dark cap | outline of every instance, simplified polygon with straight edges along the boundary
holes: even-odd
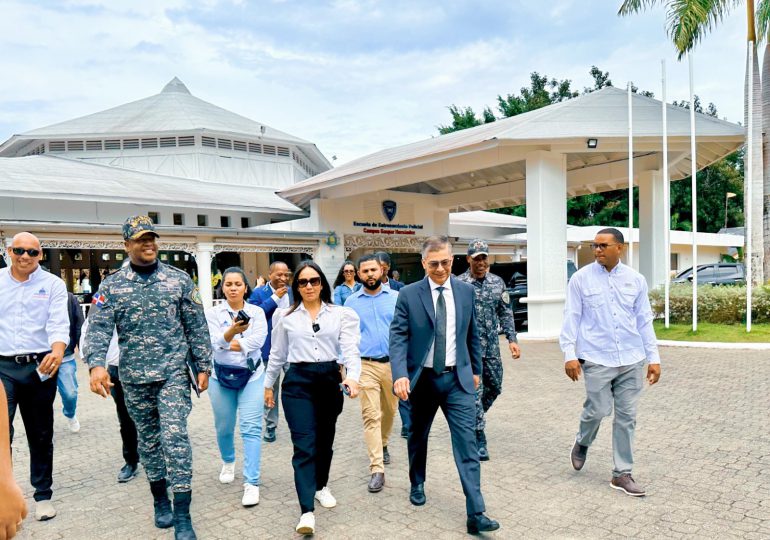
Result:
[[[136,240],[147,234],[153,234],[157,238],[159,236],[155,230],[154,223],[148,216],[142,215],[129,217],[124,224],[122,230],[124,240]]]
[[[467,252],[467,255],[474,258],[482,254],[489,255],[489,248],[487,242],[481,239],[473,239],[469,244]]]

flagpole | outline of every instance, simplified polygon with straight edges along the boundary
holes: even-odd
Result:
[[[695,127],[695,102],[694,98],[693,65],[692,52],[688,53],[689,75],[690,105],[691,156],[691,203],[692,225],[692,251],[693,267],[692,274],[692,328],[693,332],[697,332],[698,314],[698,280],[697,271],[698,267],[697,230],[697,161]]]
[[[664,314],[664,318],[665,328],[669,328],[670,320],[670,276],[671,272],[670,239],[670,179],[668,167],[668,152],[667,119],[666,84],[666,70],[665,59],[661,60],[662,78],[662,93],[663,157],[664,193],[664,227],[665,261],[666,273],[665,277]]]
[[[628,260],[628,264],[632,269],[634,266],[633,229],[634,221],[634,191],[633,193],[634,181],[633,150],[633,125],[632,102],[632,83],[630,80],[628,83]]]
[[[754,43],[750,41],[748,45],[748,99],[747,130],[747,163],[744,180],[747,187],[744,205],[746,244],[744,259],[746,274],[746,331],[751,332],[752,322],[753,251],[752,235],[753,231],[753,217],[752,213],[753,207],[753,132],[754,120],[753,116],[754,82],[753,58],[754,54]]]

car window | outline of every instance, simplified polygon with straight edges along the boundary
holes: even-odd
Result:
[[[709,266],[707,267],[698,269],[698,277],[699,282],[700,280],[713,279],[715,276],[715,270],[713,266]]]
[[[720,266],[718,270],[718,275],[721,277],[740,277],[737,267],[731,266]]]

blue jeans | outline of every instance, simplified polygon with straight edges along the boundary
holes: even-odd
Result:
[[[62,402],[64,416],[70,419],[75,417],[76,412],[78,385],[76,374],[77,365],[73,354],[64,358],[58,372],[57,385]]]
[[[245,484],[260,485],[260,469],[264,399],[264,372],[259,377],[249,382],[244,388],[237,390],[225,388],[215,379],[210,379],[209,392],[214,414],[218,445],[223,462],[232,464],[235,460],[234,436],[236,417],[238,413],[239,427],[244,447],[244,458],[243,475]]]

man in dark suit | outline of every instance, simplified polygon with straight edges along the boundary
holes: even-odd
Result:
[[[254,289],[247,302],[262,308],[267,320],[268,334],[261,350],[263,363],[267,365],[271,347],[271,338],[273,314],[277,308],[289,308],[293,302],[292,294],[289,285],[291,274],[287,265],[283,262],[275,261],[269,266],[269,281],[264,286]],[[276,438],[275,432],[279,418],[279,407],[280,373],[273,387],[273,393],[276,405],[271,409],[265,408],[264,414],[265,420],[265,432],[263,439],[267,442],[274,442]]]
[[[409,471],[411,484],[410,501],[417,506],[425,504],[424,484],[426,473],[427,447],[429,432],[438,407],[442,409],[450,429],[454,456],[466,501],[467,531],[472,534],[499,529],[499,524],[484,515],[485,507],[480,488],[480,467],[475,434],[475,390],[479,383],[482,366],[482,358],[475,318],[473,287],[451,276],[452,255],[448,237],[429,237],[423,245],[422,262],[427,277],[400,290],[394,317],[390,329],[390,354],[394,383],[394,391],[401,400],[409,400],[411,407],[411,428],[408,439]]]

